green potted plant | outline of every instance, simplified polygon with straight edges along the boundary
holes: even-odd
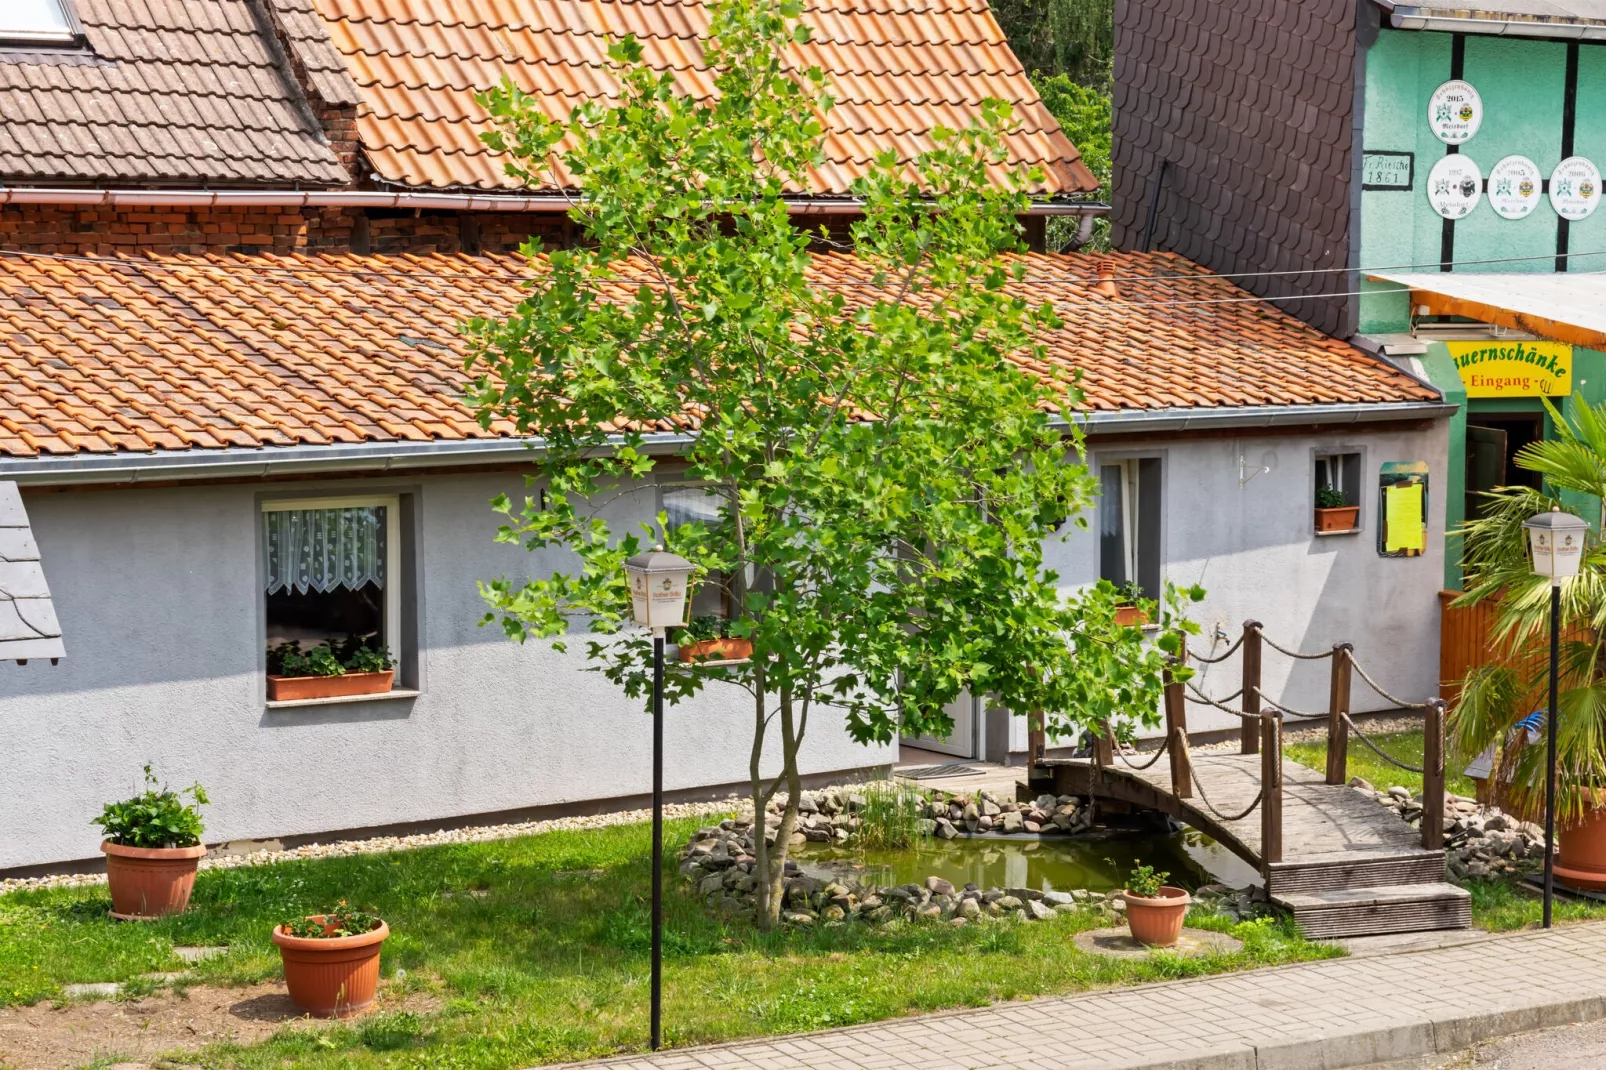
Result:
[[[106,804],[101,815],[91,820],[105,832],[101,848],[107,859],[108,884],[112,902],[111,916],[120,920],[146,920],[183,912],[188,906],[200,858],[207,853],[200,839],[204,828],[197,808],[210,800],[198,782],[181,794],[160,786],[148,763],[144,768],[146,791],[124,801]],[[192,802],[186,803],[182,796],[189,795]]]
[[[692,618],[688,625],[677,633],[678,657],[681,662],[743,660],[752,657],[753,647],[751,640],[732,635],[732,622],[712,615],[703,615]]]
[[[1354,531],[1358,526],[1359,504],[1348,504],[1343,492],[1336,488],[1326,485],[1315,488],[1315,531],[1320,532]]]
[[[1133,869],[1129,874],[1122,897],[1125,903],[1129,931],[1134,940],[1148,946],[1169,947],[1177,944],[1192,898],[1186,890],[1165,884],[1169,872],[1156,872],[1153,867],[1144,865]]]
[[[372,647],[360,639],[351,639],[339,651],[326,642],[304,653],[298,640],[287,642],[268,649],[268,699],[273,702],[345,697],[390,692],[393,686],[394,664],[388,649],[384,646]]]
[[[1489,791],[1502,808],[1527,820],[1542,820],[1546,769],[1546,746],[1528,746],[1525,719],[1547,705],[1549,660],[1549,580],[1533,574],[1523,521],[1554,506],[1569,507],[1558,495],[1565,493],[1606,499],[1606,410],[1574,395],[1565,419],[1545,401],[1557,438],[1525,444],[1515,456],[1516,466],[1541,475],[1544,489],[1509,485],[1484,494],[1480,515],[1463,526],[1465,591],[1452,605],[1496,604],[1496,616],[1485,646],[1487,660],[1468,673],[1448,714],[1448,748],[1456,761],[1466,763],[1486,754],[1493,758]],[[1559,844],[1556,879],[1574,887],[1606,891],[1606,664],[1596,623],[1606,618],[1606,552],[1597,529],[1587,534],[1577,576],[1563,582],[1558,692],[1556,812]]]
[[[1142,587],[1135,582],[1127,582],[1119,587],[1120,602],[1115,609],[1115,623],[1122,627],[1144,627],[1150,622],[1148,611],[1149,600],[1145,598]]]
[[[286,920],[274,928],[271,937],[280,950],[288,993],[294,1004],[315,1017],[345,1017],[360,1013],[374,1001],[378,981],[381,946],[390,933],[386,923],[372,913],[350,909],[342,902],[334,911]]]

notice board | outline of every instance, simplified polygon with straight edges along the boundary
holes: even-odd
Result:
[[[1379,474],[1378,553],[1386,557],[1413,557],[1422,555],[1426,548],[1429,501],[1429,475],[1427,462],[1401,461],[1382,463]]]

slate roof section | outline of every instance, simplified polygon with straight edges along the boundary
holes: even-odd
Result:
[[[465,341],[457,328],[463,317],[508,315],[525,293],[531,265],[517,256],[236,255],[63,259],[25,253],[0,257],[0,396],[0,456],[22,457],[139,451],[472,439],[511,436],[510,425],[481,429],[463,401]],[[1438,394],[1391,367],[1252,300],[1234,286],[1171,254],[1095,256],[1029,253],[1023,297],[1054,300],[1066,324],[1045,338],[1058,369],[1082,368],[1089,409],[1100,411],[1434,401]],[[863,298],[874,275],[872,266],[845,253],[817,254],[811,269],[822,286],[840,286],[851,301]],[[1118,298],[1094,292],[1101,268],[1117,278]],[[635,285],[624,272],[621,295]]]
[[[1168,161],[1151,248],[1173,250],[1223,273],[1268,272],[1347,267],[1356,11],[1349,0],[1128,0],[1115,6],[1115,58],[1112,239],[1119,249],[1143,248],[1149,207],[1162,161]],[[1347,291],[1341,271],[1245,280],[1262,297]],[[1282,307],[1330,333],[1349,334],[1347,297],[1291,299]]]
[[[61,632],[41,564],[39,553],[16,482],[0,480],[0,660],[25,660],[35,658],[59,658],[65,654]]]
[[[287,59],[270,27],[254,13],[255,0],[74,0],[89,51],[0,52],[0,182],[12,185],[136,184],[141,185],[337,185],[349,181],[289,71]],[[321,46],[313,39],[322,29],[307,0],[268,0],[302,35],[293,47],[308,59],[322,92],[356,98],[326,37]]]
[[[711,10],[707,0],[501,0],[495,3],[444,5],[433,0],[316,0],[365,100],[357,127],[369,160],[380,179],[409,187],[515,189],[503,166],[477,139],[489,120],[472,94],[497,85],[504,73],[540,99],[549,116],[564,117],[581,101],[616,95],[618,86],[606,65],[609,41],[633,32],[653,66],[673,72],[681,90],[702,99],[712,93],[712,79],[701,55]],[[965,126],[981,100],[990,96],[1013,102],[1021,128],[1009,141],[1012,166],[1040,165],[1047,174],[1042,194],[1075,194],[1096,191],[1096,182],[1031,85],[984,0],[812,0],[803,20],[814,32],[813,42],[793,47],[788,60],[799,71],[817,65],[827,73],[837,104],[827,116],[826,162],[809,181],[809,194],[841,195],[878,152],[891,147],[907,158],[930,146],[933,126]],[[572,187],[569,176],[560,175],[555,187]]]

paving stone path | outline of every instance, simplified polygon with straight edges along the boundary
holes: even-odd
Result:
[[[812,1034],[617,1058],[578,1065],[617,1070],[869,1070],[914,1067],[924,1070],[1330,1070],[1427,1054],[1457,1052],[1489,1037],[1606,1017],[1606,923],[1590,923],[1543,931],[1535,930],[1452,947],[1363,959],[1341,959],[1066,997],[1045,998]]]

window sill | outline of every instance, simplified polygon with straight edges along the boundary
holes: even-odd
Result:
[[[266,701],[266,708],[272,710],[305,707],[340,705],[368,702],[416,698],[422,693],[418,690],[394,689],[390,691],[370,694],[294,700]]]
[[[1341,536],[1352,535],[1361,533],[1364,529],[1359,527],[1355,528],[1331,531],[1316,531],[1312,533],[1316,536],[1320,537]]]

